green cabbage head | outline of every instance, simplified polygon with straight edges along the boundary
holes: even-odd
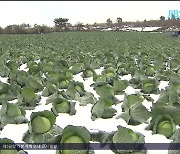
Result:
[[[60,103],[55,105],[56,111],[59,113],[69,113],[70,111],[70,106],[69,102],[64,101]]]
[[[80,137],[76,135],[72,135],[74,136],[71,136],[66,139],[65,139],[64,143],[84,143],[84,140]],[[78,150],[63,150],[62,154],[78,154],[80,151]],[[84,151],[82,152],[81,150],[81,154],[86,154],[86,151]]]
[[[51,124],[48,118],[41,116],[36,116],[32,121],[32,131],[36,133],[41,133],[39,134],[44,133],[45,133],[49,131],[51,127]]]
[[[158,123],[157,128],[157,133],[160,134],[161,134],[167,137],[168,138],[170,138],[172,136],[173,132],[173,127],[171,122],[167,120],[163,121],[162,121]]]
[[[16,104],[8,104],[7,115],[11,117],[16,117],[21,116],[21,111]]]
[[[88,130],[84,127],[81,127],[69,125],[67,126],[63,129],[61,142],[63,147],[62,149],[64,149],[60,151],[59,150],[60,154],[87,154],[87,150],[83,150],[84,145],[85,147],[85,143],[89,143],[90,139],[90,134]],[[70,145],[69,144],[71,144],[72,143],[80,143],[79,147],[80,145],[82,148],[83,149],[67,149],[72,146]],[[68,144],[69,145],[64,145],[62,144],[67,144],[68,142]]]

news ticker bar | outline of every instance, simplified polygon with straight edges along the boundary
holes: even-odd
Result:
[[[3,150],[87,150],[91,149],[98,150],[180,150],[180,143],[82,143],[72,143],[60,144],[42,143],[0,143],[0,149]]]

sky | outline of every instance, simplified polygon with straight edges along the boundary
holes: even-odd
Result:
[[[28,23],[32,25],[37,24],[44,24],[48,26],[54,26],[54,19],[59,17],[64,18],[68,18],[70,23],[74,25],[80,22],[86,24],[92,24],[96,22],[99,23],[105,23],[109,17],[113,22],[116,22],[117,17],[121,17],[123,21],[136,21],[153,20],[151,19],[157,20],[161,16],[168,17],[168,10],[180,10],[180,1],[0,1],[0,26],[4,28],[6,26],[13,24],[17,24]]]

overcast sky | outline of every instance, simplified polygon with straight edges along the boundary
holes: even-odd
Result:
[[[0,1],[0,27],[4,27],[11,24],[17,24],[28,23],[32,25],[37,24],[44,24],[50,26],[54,25],[53,19],[60,17],[64,18],[68,18],[70,23],[75,24],[79,22],[92,24],[95,22],[100,23],[105,22],[109,17],[115,23],[117,17],[121,17],[125,21],[143,21],[144,19],[148,20],[155,19],[159,19],[160,16],[168,17],[168,10],[180,10],[180,1],[121,1],[64,1],[8,1]]]

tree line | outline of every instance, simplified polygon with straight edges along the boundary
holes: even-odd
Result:
[[[54,32],[69,31],[77,31],[88,30],[91,28],[89,27],[94,27],[94,30],[97,29],[99,28],[97,27],[110,28],[116,27],[118,29],[122,28],[124,25],[129,24],[136,26],[144,27],[147,26],[166,26],[164,25],[172,26],[172,23],[178,25],[180,28],[180,20],[178,20],[178,22],[173,21],[175,20],[169,20],[171,19],[165,20],[165,16],[161,16],[159,20],[157,20],[147,21],[146,19],[142,22],[137,21],[135,22],[123,22],[122,18],[120,17],[117,18],[115,24],[109,17],[106,21],[106,23],[102,24],[97,24],[96,22],[93,24],[92,25],[80,23],[80,22],[74,25],[68,22],[70,20],[66,18],[55,18],[53,22],[54,22],[54,26],[52,27],[51,27],[44,25],[38,25],[36,24],[32,26],[29,24],[24,23],[19,25],[15,24],[6,26],[5,28],[0,27],[0,34],[42,34]]]
[[[6,26],[4,29],[1,26],[0,29],[0,34],[38,34],[54,32],[66,31],[70,31],[74,30],[79,31],[83,30],[83,26],[84,27],[88,28],[89,25],[88,24],[84,25],[85,24],[81,23],[80,22],[73,26],[72,24],[68,22],[70,20],[66,18],[55,18],[54,21],[54,27],[50,27],[45,25],[40,25],[34,24],[36,25],[32,26],[29,24],[24,23],[20,25],[15,24]],[[105,22],[107,22],[107,26],[111,26],[112,20],[111,22],[110,18]],[[118,24],[121,20],[122,23],[122,19],[120,18],[118,18]],[[95,26],[96,22],[93,26]]]

